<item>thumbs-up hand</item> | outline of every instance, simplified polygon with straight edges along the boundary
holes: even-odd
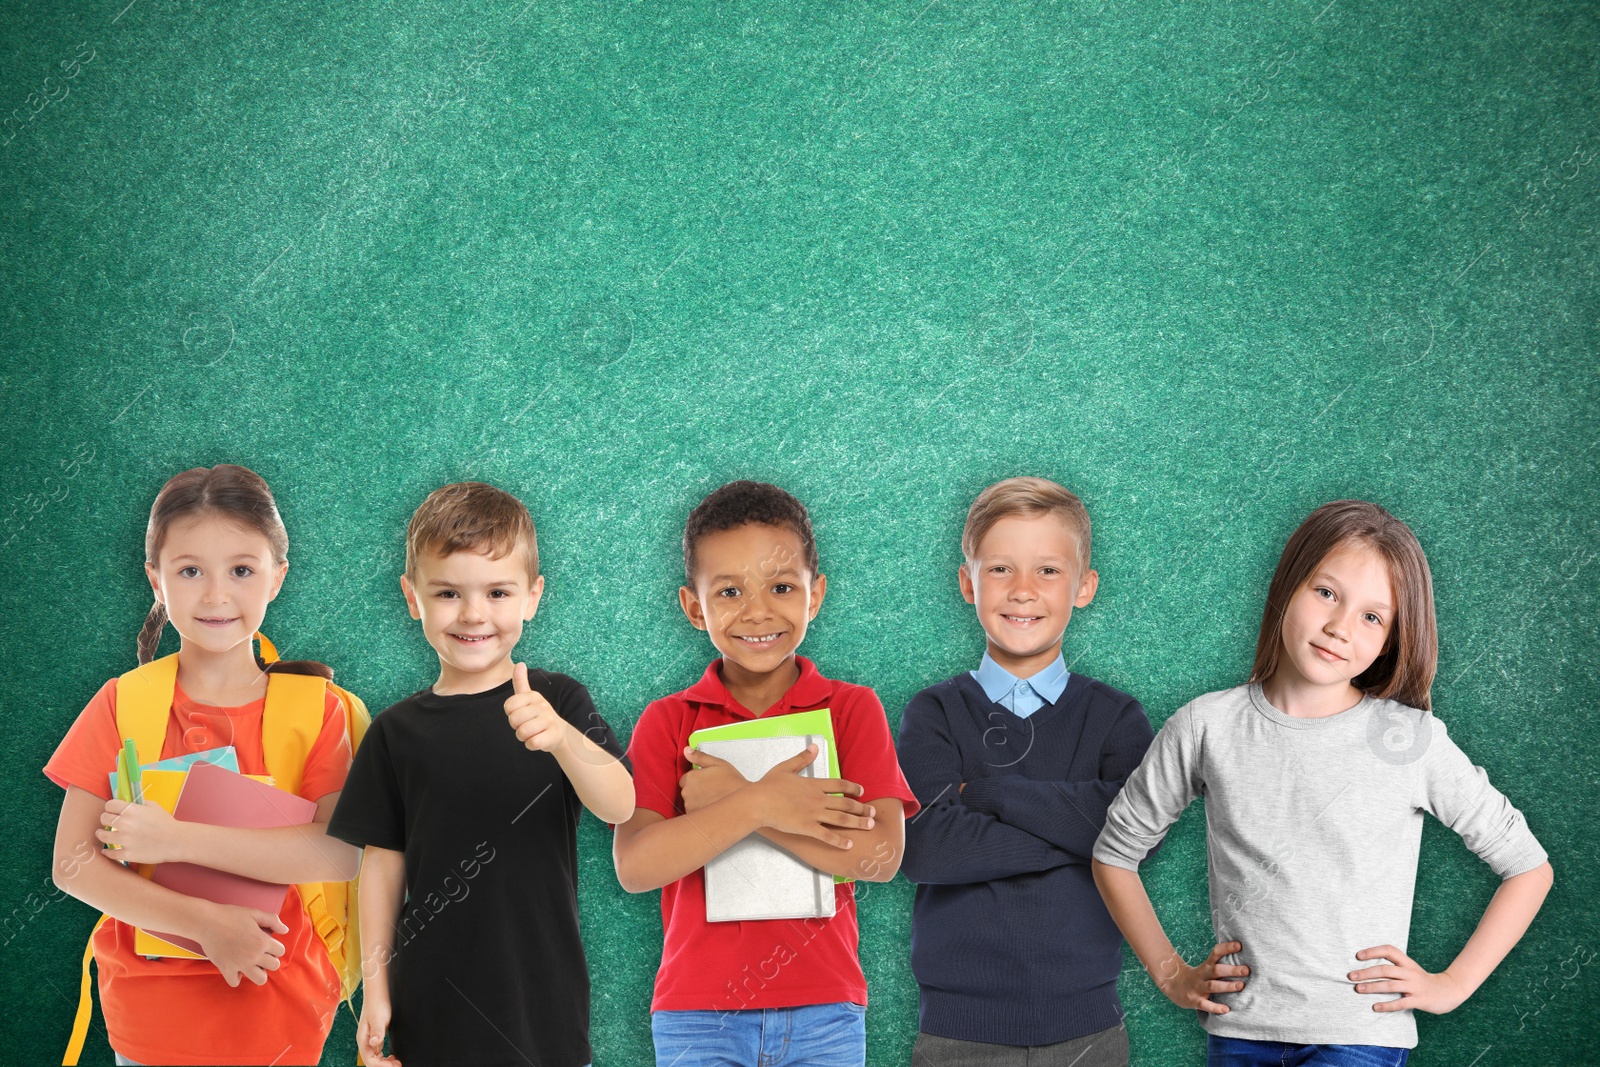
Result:
[[[528,680],[528,672],[525,663],[516,663],[513,676],[514,692],[504,705],[508,719],[518,738],[529,750],[553,752],[566,744],[569,727],[543,695],[532,690]]]

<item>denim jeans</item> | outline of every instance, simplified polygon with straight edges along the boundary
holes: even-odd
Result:
[[[1261,1041],[1208,1035],[1207,1050],[1207,1067],[1405,1067],[1410,1049],[1373,1045],[1296,1044],[1272,1041]]]
[[[651,1020],[657,1067],[865,1067],[865,1006],[846,1002],[766,1009],[712,1010],[660,1010],[652,1013]]]

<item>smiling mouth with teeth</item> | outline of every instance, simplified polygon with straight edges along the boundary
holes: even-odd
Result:
[[[747,644],[762,648],[769,647],[777,641],[782,635],[780,634],[772,634],[759,637],[736,635],[737,639]]]
[[[1002,617],[1010,621],[1021,623],[1033,623],[1041,620],[1042,616],[1023,616],[1003,614]]]
[[[473,644],[482,642],[490,639],[495,635],[489,634],[474,635],[462,634],[451,634],[452,637],[460,641]]]

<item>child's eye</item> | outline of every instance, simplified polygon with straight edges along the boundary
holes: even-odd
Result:
[[[440,590],[437,595],[440,598],[453,598],[457,595],[455,591],[451,590]]]
[[[1373,613],[1366,613],[1363,617],[1374,625],[1381,626],[1383,621],[1381,617]]]
[[[778,583],[773,586],[773,591],[781,595],[788,592],[792,591],[794,587],[787,583]]]
[[[735,587],[725,587],[717,591],[716,596],[729,599],[729,595],[736,597],[740,595],[739,590]]]
[[[1331,598],[1333,595],[1332,591],[1324,587],[1317,587],[1315,591],[1320,597],[1323,594],[1328,594],[1322,598],[1326,599]]]
[[[178,573],[181,577],[194,577],[198,576],[199,568],[192,565],[180,569]]]
[[[235,576],[239,578],[246,578],[255,572],[249,565],[238,565],[233,568]]]
[[[1046,567],[1042,569],[1043,573],[1053,575],[1059,573],[1058,569],[1053,567]]]

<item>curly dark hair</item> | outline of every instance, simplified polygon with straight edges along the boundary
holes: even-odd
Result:
[[[804,563],[811,579],[819,573],[820,566],[813,530],[807,509],[796,497],[775,485],[747,480],[738,480],[721,486],[705,497],[689,516],[685,528],[683,543],[686,583],[693,587],[697,563],[696,550],[700,541],[708,534],[752,524],[763,524],[793,531],[799,538],[802,546]]]

